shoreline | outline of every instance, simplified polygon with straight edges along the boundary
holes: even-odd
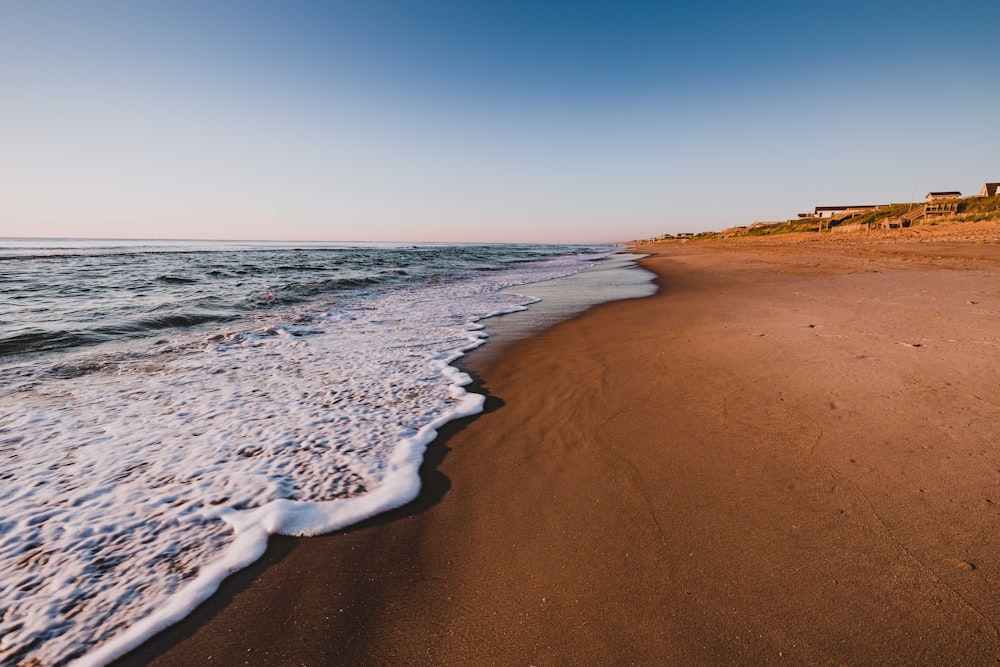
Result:
[[[330,536],[272,541],[267,554],[213,601],[121,662],[267,664],[363,662],[385,664],[664,662],[679,664],[994,661],[1000,650],[995,582],[1000,580],[996,487],[1000,458],[991,436],[1000,429],[995,325],[1000,306],[995,279],[1000,271],[1000,247],[967,244],[907,250],[791,242],[753,245],[714,243],[638,247],[656,254],[641,262],[660,276],[660,292],[643,300],[606,303],[509,347],[475,377],[487,397],[485,413],[444,426],[425,459],[427,498]]]
[[[615,301],[643,298],[654,294],[657,290],[655,274],[642,268],[637,261],[642,255],[626,250],[617,250],[581,272],[545,281],[516,286],[502,290],[536,299],[526,309],[479,320],[488,336],[486,343],[469,351],[453,363],[461,370],[483,369],[502,357],[510,346],[557,324],[576,318],[591,308]]]
[[[615,300],[639,298],[656,290],[649,285],[654,275],[637,267],[634,255],[618,249],[581,271],[563,276],[509,287],[501,291],[533,300],[522,306],[483,317],[469,330],[470,342],[441,363],[443,374],[453,380],[452,390],[461,393],[461,402],[420,429],[416,436],[400,443],[400,450],[413,449],[408,440],[419,439],[426,430],[436,434],[426,445],[417,444],[423,452],[420,464],[411,474],[419,481],[417,497],[405,503],[392,502],[389,509],[367,513],[367,517],[318,536],[335,535],[368,525],[386,522],[427,508],[448,490],[435,468],[445,454],[444,444],[456,428],[490,410],[488,395],[474,368],[502,356],[506,347],[555,323],[571,319],[592,306]],[[164,622],[162,609],[84,655],[81,664],[105,664],[106,654],[115,656],[109,664],[130,664],[136,661],[144,662],[184,635],[183,628],[175,630],[176,626],[198,625],[203,616],[210,617],[270,564],[279,560],[299,541],[317,536],[299,536],[271,532],[261,555],[246,565],[233,569],[227,554],[209,566],[214,570],[230,570],[220,583],[213,577],[209,583],[213,593],[196,595],[200,601],[183,613],[170,612],[177,620]],[[159,630],[149,634],[139,629],[145,625],[159,626]],[[357,499],[367,500],[383,494],[372,492]],[[165,609],[178,607],[172,599]],[[135,635],[147,637],[136,643]],[[121,647],[130,645],[134,647],[123,652]]]

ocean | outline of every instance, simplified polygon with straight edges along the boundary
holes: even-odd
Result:
[[[187,614],[214,591],[225,576],[259,558],[270,534],[313,535],[333,531],[413,500],[419,490],[418,469],[426,446],[445,422],[479,412],[484,398],[463,389],[471,380],[452,363],[487,339],[482,319],[526,309],[533,301],[532,286],[558,300],[560,278],[593,275],[561,316],[597,301],[650,293],[649,281],[611,246],[367,244],[0,239],[0,664],[104,664]]]

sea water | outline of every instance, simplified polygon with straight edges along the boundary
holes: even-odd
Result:
[[[332,531],[413,500],[419,490],[418,469],[425,449],[442,423],[480,411],[483,398],[462,389],[471,379],[450,364],[485,338],[480,319],[524,309],[531,301],[529,285],[578,273],[610,256],[611,247],[496,245],[307,244],[0,240],[0,663],[103,664],[187,614],[214,591],[224,577],[261,556],[270,534],[311,535]]]

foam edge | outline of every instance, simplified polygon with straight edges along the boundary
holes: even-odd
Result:
[[[333,532],[402,506],[416,499],[421,489],[420,469],[427,447],[437,437],[439,428],[451,421],[482,413],[485,396],[468,392],[463,388],[472,382],[472,377],[451,365],[469,351],[485,344],[487,336],[478,321],[489,317],[527,310],[527,306],[519,306],[468,321],[466,325],[469,341],[467,345],[431,358],[429,362],[448,382],[448,391],[456,404],[419,429],[414,435],[400,441],[389,460],[389,469],[378,488],[361,496],[329,501],[299,501],[280,499],[250,510],[231,510],[218,515],[234,528],[235,538],[221,558],[202,567],[197,577],[168,598],[165,604],[117,635],[70,663],[74,667],[100,667],[120,658],[189,615],[216,592],[228,576],[250,565],[264,555],[270,535],[312,536]]]

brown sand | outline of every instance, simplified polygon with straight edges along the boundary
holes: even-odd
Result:
[[[490,398],[487,415],[452,426],[430,452],[427,492],[415,506],[335,536],[277,541],[260,567],[238,576],[212,603],[126,660],[168,664],[587,665],[600,664],[995,664],[1000,654],[1000,244],[884,241],[877,236],[866,240],[682,243],[654,246],[646,265],[661,276],[661,291],[652,298],[607,304],[516,345],[480,371]]]

